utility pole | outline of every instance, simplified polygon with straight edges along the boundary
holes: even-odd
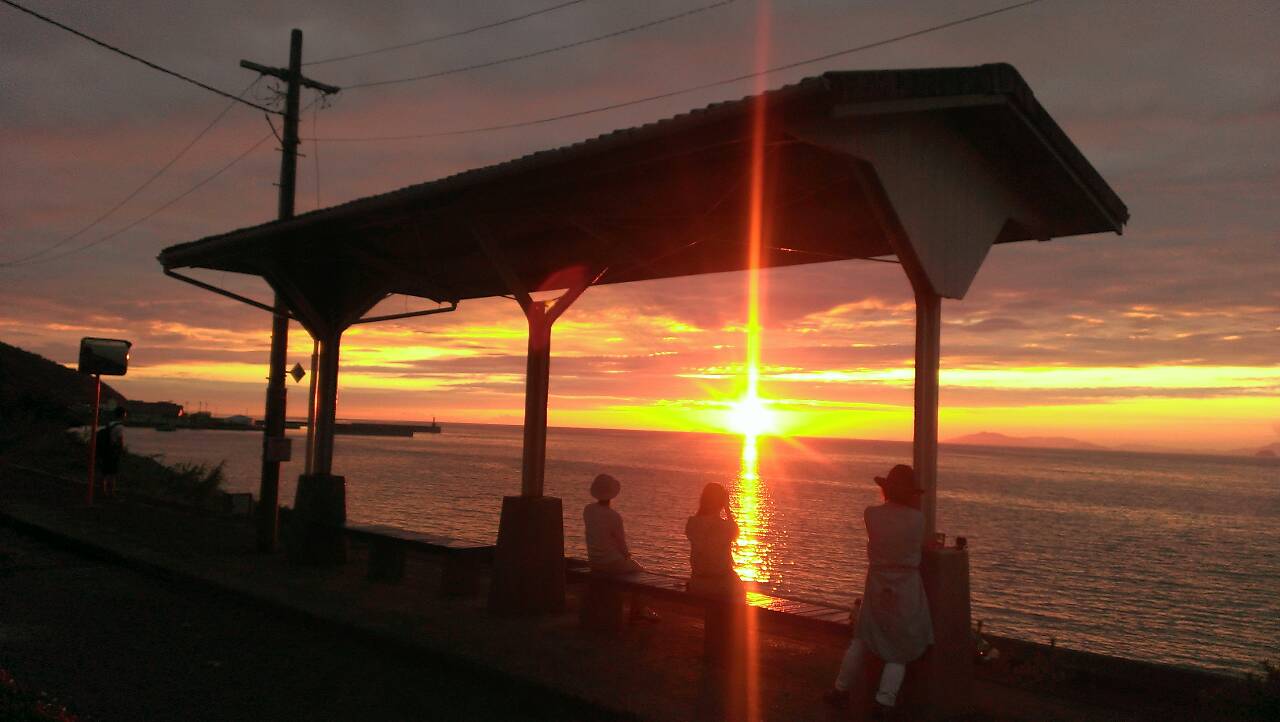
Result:
[[[280,462],[288,458],[285,430],[287,391],[285,383],[288,330],[287,306],[278,292],[275,297],[269,372],[264,423],[263,456],[257,519],[257,547],[260,552],[272,552],[276,548],[278,533],[279,483]],[[283,119],[282,151],[278,203],[278,218],[284,220],[294,217],[294,211],[300,92],[302,85],[328,95],[338,93],[340,88],[312,80],[301,75],[302,31],[294,28],[291,32],[289,63],[287,68],[270,67],[246,60],[240,60],[240,66],[285,81],[287,88],[285,111]]]

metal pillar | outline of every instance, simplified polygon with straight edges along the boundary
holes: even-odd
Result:
[[[930,290],[917,288],[915,294],[916,303],[913,462],[917,480],[925,491],[922,496],[922,508],[925,518],[926,543],[930,542],[936,530],[939,391],[941,312],[941,297]]]
[[[334,428],[336,417],[339,357],[341,332],[336,331],[318,341],[319,353],[316,375],[314,454],[311,473],[315,475],[331,475],[334,443]]]
[[[575,283],[560,297],[552,301],[535,301],[485,228],[473,228],[477,243],[524,311],[529,329],[521,489],[521,495],[504,497],[494,558],[494,567],[489,600],[490,609],[499,613],[544,614],[562,611],[565,604],[565,583],[563,513],[561,499],[543,495],[545,466],[551,334],[554,323],[604,271],[592,275],[585,267]]]
[[[523,497],[539,497],[543,496],[545,467],[551,332],[554,320],[548,313],[547,304],[543,302],[534,302],[525,308],[529,329],[521,491]]]
[[[304,466],[304,474],[311,474],[313,470],[314,458],[314,440],[316,409],[316,396],[317,390],[316,373],[318,368],[319,344],[313,337],[313,348],[310,361],[310,371],[307,422],[307,429]]]
[[[339,354],[341,330],[328,329],[318,336],[319,356],[315,374],[315,411],[311,471],[299,477],[295,496],[289,553],[291,559],[301,563],[326,565],[346,562],[347,550],[344,529],[346,520],[345,477],[332,475],[333,444],[337,397]]]

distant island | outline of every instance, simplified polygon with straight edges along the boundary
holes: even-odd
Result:
[[[1085,450],[1122,450],[1157,453],[1214,453],[1235,456],[1251,456],[1261,458],[1280,458],[1280,441],[1259,448],[1255,447],[1239,448],[1223,451],[1187,451],[1170,447],[1146,445],[1137,445],[1122,447],[1108,447],[1068,437],[1012,436],[995,432],[980,432],[944,440],[943,443],[962,445],[976,445],[1001,447]]]
[[[1051,448],[1085,450],[1109,450],[1107,447],[1076,439],[1065,437],[1041,437],[1037,436],[1023,437],[1012,436],[993,432],[980,432],[946,440],[942,443],[966,445],[1017,447]]]

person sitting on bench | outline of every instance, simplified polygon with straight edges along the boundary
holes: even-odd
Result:
[[[728,492],[721,484],[712,482],[707,484],[701,493],[698,512],[687,520],[685,532],[690,542],[691,577],[687,585],[688,592],[712,596],[731,596],[744,594],[743,586],[734,569],[731,548],[738,535],[738,526],[730,509]]]
[[[593,480],[590,491],[597,501],[586,506],[583,513],[589,566],[594,574],[623,575],[645,572],[644,568],[632,558],[627,544],[621,515],[610,506],[610,501],[620,493],[620,482],[609,474],[600,474]],[[636,594],[632,594],[630,618],[634,620],[659,621],[659,615],[640,600]]]
[[[620,493],[620,482],[609,474],[600,474],[591,482],[590,493],[597,501],[586,506],[583,513],[589,567],[593,572],[617,575],[630,574],[645,571],[632,557],[627,544],[621,515],[610,506],[610,501]]]

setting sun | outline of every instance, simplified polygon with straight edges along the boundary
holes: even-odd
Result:
[[[766,402],[756,397],[747,397],[733,404],[729,410],[728,425],[735,433],[752,437],[774,433],[777,429],[776,414],[766,407]]]

